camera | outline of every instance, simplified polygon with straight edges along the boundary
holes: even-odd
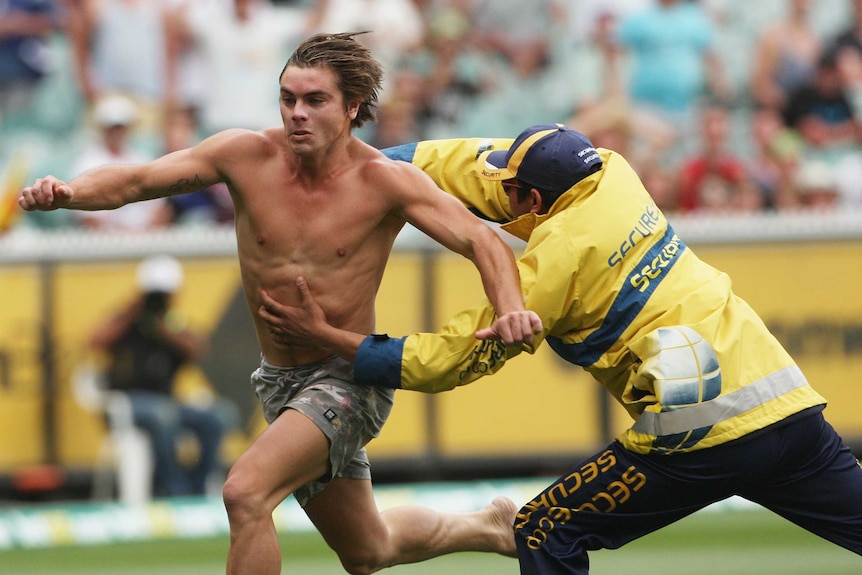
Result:
[[[155,291],[145,293],[144,300],[144,313],[159,314],[164,313],[167,309],[170,296],[169,292]]]

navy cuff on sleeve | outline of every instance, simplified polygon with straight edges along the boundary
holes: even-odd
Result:
[[[364,339],[358,348],[354,363],[354,381],[360,385],[384,387],[394,389],[401,389],[401,363],[405,338],[391,338],[385,334],[372,334]]]
[[[382,149],[381,152],[392,160],[397,160],[412,163],[418,143],[416,142]]]

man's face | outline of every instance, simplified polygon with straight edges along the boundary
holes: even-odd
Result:
[[[508,197],[510,205],[514,218],[517,218],[527,213],[533,212],[534,201],[529,186],[520,182],[516,179],[502,181],[502,186]]]
[[[129,126],[120,124],[115,124],[103,128],[103,140],[105,147],[113,153],[118,155],[122,153],[126,147],[130,130]]]
[[[302,156],[312,155],[324,149],[337,138],[349,133],[351,120],[357,115],[359,102],[352,102],[345,108],[343,97],[337,85],[334,73],[329,68],[302,68],[290,66],[285,69],[280,80],[280,107],[287,143],[296,154]]]

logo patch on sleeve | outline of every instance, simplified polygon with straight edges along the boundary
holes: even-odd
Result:
[[[327,419],[330,422],[337,418],[337,413],[335,412],[331,409],[327,409],[324,413],[324,415]]]

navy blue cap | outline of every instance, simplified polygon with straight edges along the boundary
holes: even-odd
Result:
[[[480,176],[487,180],[500,180],[515,179],[530,186],[547,192],[563,193],[580,181],[602,167],[602,160],[591,142],[584,134],[560,124],[543,124],[529,127],[519,135],[508,150],[496,150],[483,153],[478,158]]]

